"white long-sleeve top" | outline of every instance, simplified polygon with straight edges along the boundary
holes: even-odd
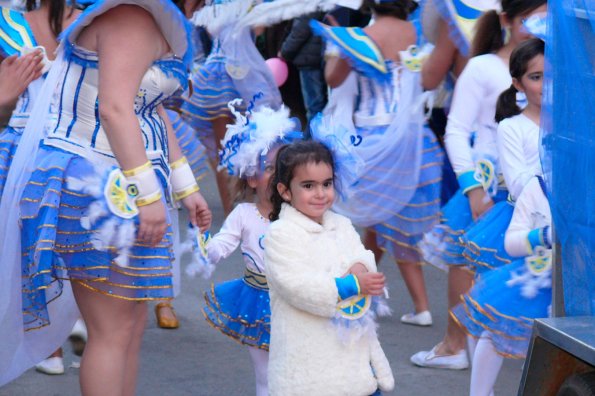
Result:
[[[216,235],[211,238],[206,247],[209,261],[213,264],[217,264],[221,260],[227,258],[241,243],[241,248],[242,254],[246,267],[253,271],[260,273],[265,273],[264,254],[264,237],[270,223],[268,219],[266,219],[259,213],[258,209],[254,203],[243,203],[236,206],[226,219],[220,231]]]
[[[533,231],[539,238],[544,227],[551,226],[552,220],[549,203],[538,178],[534,176],[525,186],[517,199],[512,219],[505,235],[505,249],[508,254],[514,257],[521,257],[533,254],[533,250],[530,240],[530,235]]]
[[[502,120],[498,125],[497,136],[498,149],[500,166],[508,189],[510,193],[515,200],[519,197],[524,187],[534,176],[542,174],[539,152],[539,126],[523,114]]]
[[[497,161],[497,149],[496,138],[497,124],[495,120],[495,112],[497,100],[500,94],[511,85],[512,81],[509,72],[508,67],[501,58],[494,54],[486,54],[471,58],[456,83],[453,100],[446,127],[445,144],[447,152],[462,189],[466,191],[472,187],[468,182],[473,183],[473,178],[465,178],[460,176],[475,171],[475,163],[478,159],[489,158]],[[471,145],[471,138],[474,131],[475,137],[473,147]],[[474,184],[479,187],[479,181]]]
[[[365,249],[358,234],[348,218],[329,211],[324,214],[321,225],[284,203],[278,220],[272,223],[267,234],[267,248],[265,253],[271,304],[271,337],[269,363],[269,392],[271,396],[291,396],[314,395],[337,396],[363,396],[372,394],[378,388],[389,392],[394,386],[394,379],[388,362],[375,334],[364,336],[352,342],[344,343],[333,323],[339,299],[335,278],[343,276],[353,264],[359,262],[365,265],[369,271],[376,271],[374,256],[371,251]],[[352,332],[359,331],[355,325]]]

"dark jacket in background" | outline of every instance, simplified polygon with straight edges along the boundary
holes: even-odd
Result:
[[[310,19],[323,20],[324,13],[312,13],[293,20],[292,27],[281,48],[281,53],[282,57],[293,64],[298,68],[313,68],[317,69],[322,67],[323,55],[323,46],[321,38],[312,34],[309,24]]]

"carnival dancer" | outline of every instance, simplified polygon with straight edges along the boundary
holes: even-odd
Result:
[[[476,0],[468,3],[458,0],[429,0],[423,4],[422,21],[424,36],[434,47],[422,67],[422,83],[425,89],[435,91],[429,124],[443,146],[448,111],[451,105],[452,93],[455,83],[468,61],[475,23],[484,11],[499,8],[501,3],[497,0]],[[468,360],[464,353],[458,355],[454,353],[465,349],[466,335],[452,319],[448,317],[446,332],[439,346],[438,354],[445,355],[443,359],[417,360],[415,364],[432,366],[437,363],[440,367],[464,368],[468,366]],[[466,269],[458,266],[448,266],[448,304],[449,310],[459,303],[460,293],[457,283],[461,281],[468,285]],[[459,188],[456,177],[449,160],[445,157],[443,166],[442,179],[441,203],[446,204]],[[420,247],[424,250],[423,242]]]
[[[471,386],[471,395],[488,395],[492,390],[502,363],[502,357],[525,357],[533,318],[546,317],[551,298],[550,252],[543,249],[551,249],[551,218],[539,156],[539,125],[541,106],[544,59],[544,42],[536,37],[521,43],[513,52],[510,59],[510,72],[514,84],[500,95],[497,106],[496,119],[500,122],[498,128],[498,146],[503,173],[512,196],[519,201],[515,205],[515,210],[505,238],[505,246],[508,253],[515,257],[528,255],[532,257],[514,262],[502,268],[487,272],[463,299],[463,304],[457,307],[453,311],[469,334],[480,339],[474,353]],[[523,92],[527,99],[527,106],[521,111],[517,104],[516,97],[517,92]]]
[[[540,175],[533,178],[526,184],[516,202],[513,217],[505,237],[506,250],[512,257],[523,257],[506,266],[490,271],[480,278],[470,291],[462,297],[462,303],[453,309],[452,313],[469,334],[479,339],[473,357],[470,392],[470,396],[487,396],[491,394],[504,358],[524,358],[527,353],[534,319],[549,317],[551,298],[551,216],[544,179]]]
[[[512,199],[516,201],[526,184],[536,175],[542,175],[542,170],[539,152],[539,146],[540,138],[539,129],[541,113],[542,91],[544,71],[544,56],[545,44],[540,38],[531,38],[518,46],[513,52],[510,59],[510,74],[512,78],[512,85],[501,94],[498,100],[496,110],[496,121],[498,122],[497,141],[502,172]],[[526,98],[527,105],[522,109],[518,106],[516,98],[520,91]]]
[[[508,66],[511,51],[521,42],[531,37],[523,28],[522,21],[533,14],[544,12],[547,4],[544,0],[527,1],[508,0],[502,2],[501,14],[493,10],[484,13],[478,22],[472,48],[473,55],[457,81],[452,104],[449,114],[445,141],[448,154],[458,178],[460,189],[444,208],[441,223],[424,237],[424,257],[431,263],[441,267],[450,266],[463,266],[455,273],[458,278],[449,283],[451,297],[460,296],[470,288],[474,274],[463,269],[480,262],[473,269],[480,272],[488,268],[509,263],[511,258],[504,252],[503,235],[512,215],[513,208],[511,203],[507,202],[508,194],[498,161],[495,114],[498,96],[512,84]],[[439,368],[462,369],[467,368],[469,363],[463,346],[440,343],[429,351],[421,351],[411,356],[411,361],[418,366]],[[463,255],[468,242],[475,248]],[[469,340],[471,355],[475,343]],[[475,222],[480,216],[482,221],[476,226]],[[503,25],[507,34],[505,38],[502,34]]]
[[[240,245],[245,265],[244,277],[212,286],[205,294],[205,305],[203,313],[208,323],[215,328],[244,345],[248,346],[256,377],[256,396],[268,396],[267,376],[270,333],[270,307],[264,255],[265,244],[264,237],[270,223],[269,217],[272,210],[270,195],[269,182],[274,169],[274,159],[280,145],[294,138],[300,138],[299,125],[289,118],[289,110],[284,107],[276,111],[266,107],[242,116],[238,113],[236,124],[229,126],[223,143],[220,166],[231,174],[240,178],[240,193],[245,197],[256,197],[255,202],[247,202],[237,205],[225,221],[220,231],[208,241],[206,247],[209,264],[214,265],[226,258]]]
[[[199,132],[199,136],[204,140],[207,148],[212,147],[215,141],[217,150],[221,149],[220,142],[224,137],[227,125],[233,123],[232,115],[227,107],[227,103],[239,97],[244,99],[244,103],[250,103],[254,95],[262,92],[263,99],[257,104],[277,109],[281,104],[281,97],[273,78],[264,61],[253,42],[250,27],[241,25],[242,20],[251,10],[254,5],[252,0],[211,0],[195,14],[192,20],[195,25],[205,27],[213,39],[212,49],[205,62],[192,76],[194,92],[185,102],[181,109],[182,113]],[[230,189],[230,181],[225,171],[218,171],[216,175],[217,183],[225,215],[231,212],[233,205]],[[210,155],[216,169],[216,152]]]
[[[414,312],[403,315],[400,320],[405,323],[424,326],[432,323],[421,263],[421,258],[417,243],[439,219],[441,166],[443,154],[432,132],[424,127],[422,95],[419,70],[421,62],[419,49],[413,46],[416,42],[415,27],[406,19],[416,5],[414,1],[368,1],[364,3],[373,13],[375,23],[363,29],[354,28],[329,27],[317,22],[312,23],[313,30],[327,41],[327,60],[325,74],[329,86],[333,88],[330,101],[324,114],[325,122],[334,125],[344,145],[352,146],[362,166],[353,180],[340,178],[339,182],[343,192],[334,207],[336,211],[348,217],[357,225],[366,227],[365,245],[374,251],[377,261],[382,257],[382,250],[388,250],[396,260],[413,301]],[[317,133],[315,124],[311,127],[314,138],[324,140]]]
[[[269,369],[269,390],[271,395],[301,395],[310,394],[371,396],[376,390],[389,391],[395,386],[392,372],[377,337],[372,307],[378,296],[383,295],[384,275],[377,273],[373,253],[365,249],[356,230],[348,219],[329,210],[334,202],[334,159],[329,149],[318,141],[294,142],[280,149],[277,156],[274,176],[271,183],[273,210],[271,217],[272,223],[266,236],[265,260],[271,299],[271,339]]]
[[[168,223],[165,200],[171,195],[188,209],[190,220],[201,229],[209,228],[211,215],[172,131],[165,127],[162,102],[187,83],[187,70],[193,57],[187,39],[190,27],[175,4],[169,0],[145,1],[102,0],[89,7],[64,34],[57,58],[49,73],[15,155],[0,208],[4,222],[0,231],[0,248],[3,253],[3,265],[21,265],[22,271],[10,271],[3,280],[23,287],[18,300],[10,283],[0,289],[12,298],[10,303],[22,309],[17,320],[9,318],[14,312],[1,307],[2,321],[2,351],[10,365],[0,373],[4,384],[64,341],[73,323],[72,309],[62,304],[63,280],[69,280],[78,306],[89,330],[89,338],[81,364],[80,378],[82,395],[131,394],[135,392],[139,353],[146,316],[146,301],[171,297],[172,230]],[[57,119],[49,118],[50,110],[56,109]],[[16,232],[20,223],[23,231]]]
[[[495,118],[498,122],[505,121],[498,126],[497,135],[497,145],[500,168],[509,193],[508,201],[513,201],[520,193],[523,187],[532,176],[542,174],[539,153],[539,123],[541,104],[544,44],[540,39],[530,39],[518,46],[513,52],[510,58],[510,73],[514,82],[498,99]],[[477,276],[485,271],[510,262],[510,257],[504,256],[504,233],[512,216],[510,204],[502,202],[495,205],[493,209],[464,234],[461,239],[466,246],[463,255],[469,260]],[[516,101],[518,92],[522,94],[526,105],[522,112]],[[511,120],[502,120],[511,116]]]

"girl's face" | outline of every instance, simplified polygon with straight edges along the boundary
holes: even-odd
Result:
[[[270,199],[269,181],[271,177],[274,173],[275,167],[275,160],[278,149],[278,146],[277,148],[270,150],[267,154],[262,164],[261,169],[256,177],[248,177],[248,185],[256,191],[256,194],[260,202],[265,202]]]
[[[323,215],[333,204],[335,197],[335,193],[333,181],[333,170],[329,164],[321,162],[317,163],[312,162],[298,166],[294,169],[293,176],[288,189],[284,184],[280,183],[276,186],[283,199],[300,212],[316,222],[321,223]]]
[[[541,107],[543,81],[544,65],[544,56],[540,54],[531,59],[528,64],[527,70],[520,80],[513,78],[513,83],[516,89],[525,93],[528,103],[536,107]]]
[[[524,20],[534,15],[547,12],[547,5],[545,4],[528,13],[517,16],[511,20],[507,18],[505,13],[501,14],[501,24],[502,26],[510,29],[510,40],[515,46],[528,39],[532,37],[525,29],[523,25]]]

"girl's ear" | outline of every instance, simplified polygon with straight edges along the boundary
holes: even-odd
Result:
[[[516,90],[520,92],[524,92],[524,89],[520,81],[516,78],[512,78],[512,83]]]
[[[258,181],[257,177],[253,176],[249,176],[248,178],[247,176],[247,183],[250,188],[254,189],[257,187]]]
[[[291,192],[284,184],[279,182],[277,185],[277,190],[281,197],[287,202],[291,201]]]
[[[503,28],[501,29],[506,29],[511,27],[511,22],[513,21],[510,21],[506,12],[502,12],[499,14],[500,26]]]

